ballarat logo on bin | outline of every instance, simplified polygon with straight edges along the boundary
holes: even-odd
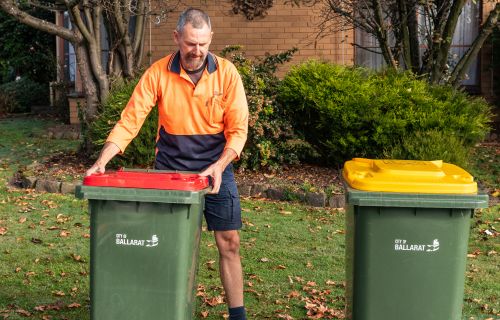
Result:
[[[158,235],[152,235],[151,240],[129,239],[126,234],[116,234],[116,245],[129,246],[137,246],[154,247],[158,246],[159,240],[157,236]]]
[[[432,244],[411,244],[406,241],[408,240],[400,239],[395,239],[394,247],[395,251],[408,251],[429,252],[434,252],[439,250],[440,244],[438,239],[434,239]]]

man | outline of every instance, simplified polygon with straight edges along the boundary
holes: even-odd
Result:
[[[158,104],[159,114],[159,126],[156,149],[155,169],[201,171],[201,175],[211,177],[213,185],[212,191],[205,199],[205,217],[209,230],[213,230],[219,254],[220,275],[225,292],[231,319],[247,319],[243,301],[243,285],[242,270],[239,253],[240,244],[238,231],[242,226],[240,204],[231,162],[239,157],[247,137],[248,123],[248,107],[241,78],[233,64],[208,52],[213,33],[208,15],[199,9],[189,8],[181,14],[174,34],[174,40],[179,47],[178,51],[154,63],[145,73],[136,87],[118,122],[110,133],[98,159],[85,174],[104,173],[106,164],[118,153],[122,153],[128,144],[138,133],[146,117],[154,105]]]

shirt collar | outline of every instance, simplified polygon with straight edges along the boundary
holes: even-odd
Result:
[[[181,68],[180,53],[178,50],[176,53],[172,55],[169,62],[168,67],[167,67],[169,71],[179,74],[181,73]],[[218,63],[217,58],[213,54],[209,52],[207,56],[207,70],[209,74],[210,74],[216,71],[218,67]]]

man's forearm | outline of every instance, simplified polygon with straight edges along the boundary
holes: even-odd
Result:
[[[114,143],[110,142],[106,142],[98,158],[92,167],[87,170],[85,175],[87,176],[91,175],[95,173],[104,173],[106,164],[117,154],[120,152],[120,148]]]
[[[104,166],[116,155],[120,152],[119,148],[115,143],[111,142],[106,142],[96,162],[96,164]]]
[[[219,159],[217,160],[215,164],[221,167],[222,171],[235,159],[237,158],[237,152],[230,148],[226,148],[223,152]]]

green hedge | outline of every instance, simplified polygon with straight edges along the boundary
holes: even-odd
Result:
[[[386,72],[377,73],[361,68],[340,66],[318,61],[309,61],[293,68],[282,81],[278,97],[279,102],[287,111],[287,115],[294,120],[294,126],[322,156],[323,161],[331,165],[340,164],[353,157],[370,157],[374,158],[393,157],[432,160],[438,157],[446,161],[464,165],[465,156],[474,144],[482,140],[488,131],[491,114],[489,105],[481,99],[470,97],[465,93],[446,86],[431,86],[410,73]],[[426,142],[430,148],[414,148],[417,144]],[[451,149],[445,153],[436,151]]]

